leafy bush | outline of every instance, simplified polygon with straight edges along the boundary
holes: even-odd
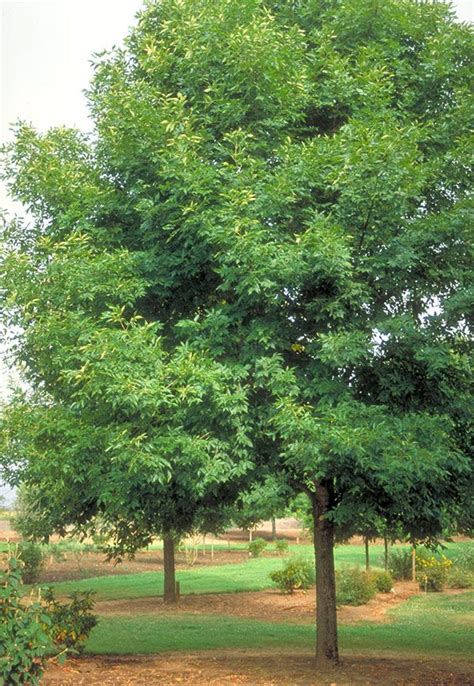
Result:
[[[11,558],[7,569],[4,573],[0,585],[0,614],[1,618],[0,635],[0,683],[9,684],[26,684],[33,686],[39,684],[44,668],[47,653],[51,651],[53,647],[49,632],[51,620],[38,600],[32,603],[22,603],[20,589],[22,572],[21,568],[22,564],[20,560]]]
[[[284,563],[282,569],[274,571],[269,575],[271,579],[284,594],[292,594],[295,589],[305,589],[311,586],[314,582],[314,566],[311,560],[300,558],[293,558]]]
[[[71,603],[61,603],[56,599],[52,588],[47,588],[44,592],[45,608],[51,620],[50,634],[55,645],[58,649],[78,652],[82,652],[85,643],[91,631],[97,625],[98,617],[91,613],[94,603],[91,591],[75,592],[70,595]]]
[[[85,641],[97,622],[97,617],[91,614],[93,602],[90,592],[75,593],[71,597],[71,602],[66,604],[57,602],[51,589],[46,589],[43,601],[39,594],[33,602],[23,602],[20,593],[23,562],[20,558],[11,557],[0,582],[0,684],[37,686],[40,682],[48,655],[52,655],[61,660],[70,652],[81,652]]]
[[[248,548],[249,553],[253,557],[259,557],[267,545],[267,541],[261,538],[257,538],[249,543]]]
[[[374,583],[377,592],[382,593],[390,593],[393,587],[394,580],[392,576],[389,572],[381,571],[377,571],[371,573],[373,583]]]
[[[283,555],[287,553],[288,553],[289,548],[289,544],[287,540],[283,539],[276,541],[275,546],[276,551],[279,555]]]
[[[465,545],[456,557],[455,562],[455,567],[464,571],[474,573],[474,545],[468,544],[470,545]]]
[[[446,583],[449,588],[464,589],[469,589],[474,587],[474,573],[470,571],[467,571],[454,565],[449,569],[447,577]]]
[[[390,551],[388,559],[388,567],[390,572],[395,580],[410,580],[412,577],[412,559],[411,550],[402,549],[400,550],[394,550]]]
[[[45,558],[43,547],[35,543],[27,541],[23,541],[18,544],[17,553],[23,564],[21,574],[23,583],[28,584],[37,583],[41,571],[44,566]]]
[[[338,604],[349,605],[361,605],[366,603],[373,598],[376,592],[376,588],[370,574],[361,570],[357,567],[353,568],[344,567],[336,572],[336,600]]]
[[[443,590],[448,578],[449,571],[453,562],[444,555],[440,555],[430,554],[422,549],[417,552],[416,559],[417,571],[416,576],[420,589],[426,592],[439,592]]]

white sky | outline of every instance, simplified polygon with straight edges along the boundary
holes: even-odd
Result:
[[[92,54],[121,43],[142,4],[139,0],[0,0],[0,100],[1,120],[0,141],[5,142],[9,137],[9,126],[18,119],[30,121],[41,131],[56,125],[74,126],[88,130],[87,110],[83,91],[88,85],[92,74],[90,59]],[[457,0],[454,4],[461,20],[473,22],[474,18],[474,0]],[[0,340],[0,398],[5,388],[6,369],[1,365],[2,345]],[[14,208],[0,187],[0,208]]]

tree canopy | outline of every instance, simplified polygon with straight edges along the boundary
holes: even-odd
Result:
[[[27,206],[34,219],[30,227],[10,226],[5,264],[9,322],[18,327],[18,357],[36,394],[16,413],[7,451],[16,470],[21,463],[41,481],[45,462],[63,475],[53,491],[62,503],[62,484],[96,474],[101,493],[89,489],[91,508],[100,502],[113,519],[132,521],[123,488],[146,489],[137,504],[139,531],[147,520],[147,497],[165,498],[168,508],[193,497],[196,481],[233,484],[253,464],[269,467],[286,483],[309,494],[313,503],[318,571],[318,659],[337,660],[332,549],[335,530],[381,517],[401,524],[414,537],[428,540],[441,532],[447,505],[461,501],[469,480],[470,351],[472,270],[469,218],[472,31],[456,22],[449,6],[400,0],[297,0],[290,2],[263,0],[164,0],[147,3],[123,48],[99,55],[88,95],[95,132],[90,137],[62,128],[39,134],[29,125],[19,124],[14,144],[7,147],[5,173],[12,195]],[[162,482],[177,487],[163,496]],[[54,427],[54,440],[48,442],[47,426]]]

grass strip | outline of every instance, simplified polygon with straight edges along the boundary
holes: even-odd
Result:
[[[159,653],[169,651],[192,651],[225,649],[310,648],[314,645],[315,636],[314,627],[280,623],[273,623],[227,616],[201,615],[180,613],[176,615],[111,616],[102,618],[90,637],[86,649],[89,654],[109,654]],[[353,650],[359,653],[370,651],[432,656],[450,656],[461,659],[468,659],[472,656],[474,645],[472,636],[467,629],[467,619],[474,608],[474,593],[465,593],[457,595],[432,597],[427,595],[412,598],[392,613],[392,624],[361,623],[339,627],[341,650]]]

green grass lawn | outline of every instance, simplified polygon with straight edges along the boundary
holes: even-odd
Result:
[[[314,643],[314,627],[279,623],[273,623],[222,616],[210,616],[190,614],[162,615],[116,616],[103,618],[93,632],[86,646],[87,653],[103,654],[156,653],[167,651],[215,650],[226,648],[246,649],[285,648],[311,648]],[[375,651],[379,654],[396,652],[404,655],[449,656],[459,659],[469,659],[474,649],[472,634],[468,630],[469,616],[474,610],[474,592],[446,596],[431,594],[414,597],[392,612],[392,622],[388,624],[363,623],[339,627],[341,650],[361,653]]]
[[[181,586],[181,594],[221,593],[264,590],[272,585],[267,574],[281,566],[281,560],[277,558],[259,558],[240,563],[201,567],[196,567],[177,571],[177,578]],[[107,576],[53,584],[58,593],[68,593],[74,590],[95,590],[97,600],[126,599],[161,595],[163,586],[163,571],[156,571],[127,575]]]
[[[242,563],[180,569],[177,573],[177,578],[180,582],[182,594],[220,593],[264,590],[271,587],[272,583],[269,578],[269,573],[280,567],[284,558],[272,557],[263,557],[249,560]],[[144,572],[135,574],[99,577],[53,584],[59,594],[68,593],[74,590],[95,590],[97,600],[127,599],[162,595],[163,573],[161,570],[155,572]],[[347,545],[336,547],[336,565],[358,565],[362,567],[365,563],[364,546]],[[373,545],[371,557],[373,567],[377,566],[383,553],[383,546]],[[293,548],[291,552],[306,557],[312,556],[312,547],[301,545]],[[466,543],[454,543],[449,545],[447,552],[453,559]]]

